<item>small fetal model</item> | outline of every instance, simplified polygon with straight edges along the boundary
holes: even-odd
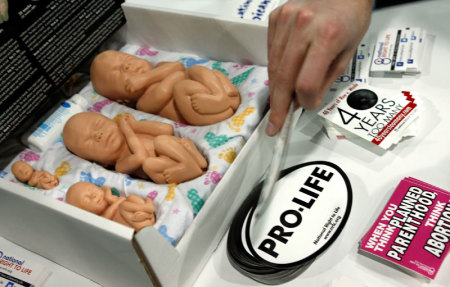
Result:
[[[131,195],[127,197],[120,197],[113,195],[110,188],[106,186],[99,187],[91,183],[85,182],[78,182],[72,185],[71,185],[66,194],[66,202],[82,209],[93,213],[122,224],[133,228],[137,231],[141,230],[144,227],[154,225],[155,221],[154,204],[150,198],[143,199],[135,195]]]
[[[27,163],[23,161],[18,161],[13,164],[11,168],[12,172],[18,181],[25,183],[31,186],[46,190],[51,189],[57,186],[59,182],[58,178],[46,171],[38,171],[34,170],[32,166]]]
[[[186,68],[179,62],[162,62],[154,67],[148,61],[126,53],[112,50],[102,52],[96,56],[91,66],[90,73],[92,84],[97,92],[107,98],[132,106],[136,105],[136,109],[161,116],[177,122],[200,126],[212,124],[225,120],[234,114],[240,103],[239,91],[222,72],[197,65]]]
[[[173,128],[170,124],[152,121],[137,121],[130,115],[122,115],[119,120],[119,124],[101,114],[90,112],[83,112],[72,116],[65,125],[63,131],[63,140],[69,151],[84,159],[96,162],[105,167],[114,166],[116,171],[146,179],[149,178],[158,184],[179,183],[193,179],[203,174],[207,166],[206,160],[197,149],[193,142],[186,138],[173,137]]]

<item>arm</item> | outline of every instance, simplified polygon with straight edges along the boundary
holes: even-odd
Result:
[[[109,205],[106,209],[101,215],[101,216],[106,218],[112,220],[116,213],[118,212],[120,204],[127,199],[123,197],[119,197],[121,198],[117,198],[117,199],[113,204]]]
[[[178,82],[186,78],[185,71],[176,71],[170,74],[159,83],[154,83],[155,87],[150,87],[139,99],[136,105],[136,108],[141,111],[154,114],[159,114],[164,107],[172,100],[173,96],[173,85]]]
[[[106,209],[100,216],[104,217],[108,219],[112,219],[118,210],[119,208],[120,203],[124,201],[125,199],[126,198],[119,197],[112,195],[111,189],[107,186],[102,186],[101,190],[102,189],[104,193],[104,197],[106,201],[107,201],[109,205]]]
[[[130,155],[126,155],[120,158],[116,163],[115,170],[127,174],[131,173],[142,166],[143,161],[149,156],[144,146],[136,135],[133,130],[129,125],[127,121],[122,117],[119,121],[119,126],[126,139],[127,145],[128,143],[128,148],[131,153]]]
[[[149,87],[153,84],[161,81],[169,75],[177,71],[184,71],[184,66],[179,62],[169,62],[162,65],[157,65],[157,67],[149,71],[150,72],[140,74],[138,73],[131,78],[127,79],[125,84],[125,88],[129,94],[134,95],[137,99],[137,95],[142,95],[148,87]]]
[[[269,17],[268,42],[268,63],[270,99],[271,110],[266,128],[266,133],[271,136],[275,135],[281,127],[285,119],[293,94],[295,94],[296,107],[301,106],[306,109],[314,109],[320,107],[323,96],[337,77],[344,72],[347,65],[369,25],[373,0],[291,0],[273,11]]]
[[[128,126],[131,128],[134,133],[152,135],[150,136],[169,135],[173,135],[173,128],[170,124],[154,121],[136,121],[133,116],[129,115],[123,115],[123,120],[127,122]]]
[[[104,197],[105,199],[110,205],[116,202],[118,198],[118,197],[113,195],[111,189],[107,186],[102,186],[101,189],[102,189],[104,193]]]

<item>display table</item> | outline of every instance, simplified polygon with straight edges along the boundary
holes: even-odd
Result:
[[[302,163],[321,160],[333,162],[343,169],[349,177],[353,191],[353,207],[346,226],[335,242],[303,273],[295,279],[281,286],[334,286],[335,281],[343,278],[349,280],[355,286],[450,286],[450,258],[445,260],[435,280],[427,281],[413,277],[397,269],[392,268],[358,253],[358,242],[374,221],[399,182],[405,177],[411,176],[450,191],[450,155],[448,138],[450,114],[447,110],[450,105],[448,67],[450,60],[450,41],[449,24],[450,0],[424,1],[374,11],[371,26],[365,38],[374,39],[379,31],[389,27],[422,27],[428,31],[428,45],[425,51],[425,65],[421,75],[398,78],[371,79],[370,83],[376,86],[391,88],[405,87],[421,98],[423,109],[417,123],[417,135],[406,139],[384,153],[376,153],[347,140],[331,141],[326,135],[317,115],[317,111],[306,112],[297,125],[290,143],[286,167]],[[226,234],[194,285],[200,287],[205,286],[259,286],[263,285],[242,275],[230,265],[227,256]],[[13,245],[22,254],[34,262],[48,266],[53,273],[45,286],[99,286],[91,281],[83,278],[39,256]]]
[[[279,286],[333,286],[334,282],[342,278],[348,280],[357,286],[450,286],[450,258],[445,260],[435,280],[428,282],[414,277],[358,253],[359,241],[378,216],[397,185],[405,177],[411,176],[450,191],[450,165],[449,134],[450,114],[448,110],[450,106],[448,67],[450,63],[450,53],[448,49],[450,42],[449,23],[450,1],[420,1],[414,3],[381,9],[374,12],[371,25],[365,38],[374,40],[379,31],[389,27],[421,27],[427,30],[429,44],[425,51],[425,64],[422,75],[399,78],[370,79],[370,83],[375,86],[390,88],[405,88],[420,96],[423,102],[423,109],[417,123],[417,136],[405,139],[396,146],[383,154],[377,154],[347,140],[332,141],[328,139],[321,125],[316,111],[307,112],[301,119],[297,126],[290,144],[286,167],[306,162],[321,160],[333,162],[342,168],[348,175],[353,189],[353,207],[348,221],[342,233],[329,249],[316,259],[308,269],[294,280]],[[227,258],[226,235],[196,282],[196,286],[259,286],[263,285],[244,276],[231,266]],[[347,284],[339,286],[353,286]]]

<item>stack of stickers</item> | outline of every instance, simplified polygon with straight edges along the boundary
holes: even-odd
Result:
[[[254,213],[262,187],[262,183],[255,188],[244,202],[235,216],[229,231],[227,242],[228,257],[232,265],[244,275],[264,284],[280,284],[293,279],[305,270],[314,260],[318,256],[328,248],[341,232],[349,216],[352,202],[352,192],[350,183],[345,173],[333,163],[320,161],[298,165],[285,170],[280,173],[280,178],[276,183],[266,208],[258,218]]]
[[[410,177],[401,181],[378,218],[368,232],[362,239],[360,243],[360,249],[366,254],[372,254],[383,261],[392,262],[402,269],[434,279],[449,249],[450,231],[450,194],[446,191],[437,187]]]
[[[355,137],[374,144],[384,149],[388,149],[391,145],[396,144],[404,137],[412,135],[410,125],[415,122],[419,114],[420,105],[416,95],[411,92],[406,90],[384,89],[359,83],[354,83],[346,88],[340,90],[329,104],[319,111],[319,115],[330,137],[343,137],[348,138]],[[334,129],[336,131],[334,135],[331,135]]]
[[[332,85],[331,90],[335,90],[347,86],[353,82],[368,83],[370,76],[375,77],[389,77],[407,74],[411,75],[420,74],[423,64],[423,56],[426,39],[426,32],[423,28],[417,27],[408,27],[400,28],[392,27],[383,31],[378,34],[376,40],[367,39],[360,43],[348,65],[344,73],[338,77]]]
[[[370,68],[371,75],[377,76],[378,74],[382,75],[386,73],[415,74],[420,73],[423,62],[422,56],[425,44],[426,31],[422,28],[406,27],[404,28],[389,28],[379,33],[377,39],[374,49],[373,58]]]
[[[370,44],[362,42],[358,47],[350,61],[345,71],[342,75],[337,78],[331,87],[331,90],[335,91],[343,87],[346,87],[350,84],[354,82],[364,83],[368,83],[370,66],[372,58],[372,52],[373,48]]]
[[[375,43],[371,40],[366,40],[360,44],[346,69],[345,73],[336,79],[331,88],[335,95],[331,102],[321,110],[319,114],[330,139],[352,139],[361,144],[360,138],[364,141],[373,143],[385,150],[397,143],[404,137],[416,135],[415,123],[420,107],[417,95],[408,89],[404,90],[382,89],[370,85],[370,77],[397,77],[408,74],[419,74],[422,68],[426,31],[422,28],[407,27],[403,28],[392,27],[379,33]]]

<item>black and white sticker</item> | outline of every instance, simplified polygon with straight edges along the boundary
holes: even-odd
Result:
[[[348,218],[351,207],[352,196],[350,183],[344,172],[335,164],[323,161],[317,161],[295,166],[282,172],[281,177],[276,184],[267,208],[259,218],[254,218],[254,208],[249,210],[242,227],[246,232],[241,232],[242,240],[247,251],[258,260],[264,261],[277,267],[285,267],[302,264],[314,258],[324,250],[336,239]]]
[[[408,128],[418,117],[421,106],[420,98],[416,94],[406,90],[381,88],[359,83],[353,83],[352,85],[339,91],[331,101],[320,110],[318,114],[326,127],[329,126],[335,126],[339,128],[341,134],[353,135],[378,146],[385,150],[396,144],[405,136],[413,135]]]

